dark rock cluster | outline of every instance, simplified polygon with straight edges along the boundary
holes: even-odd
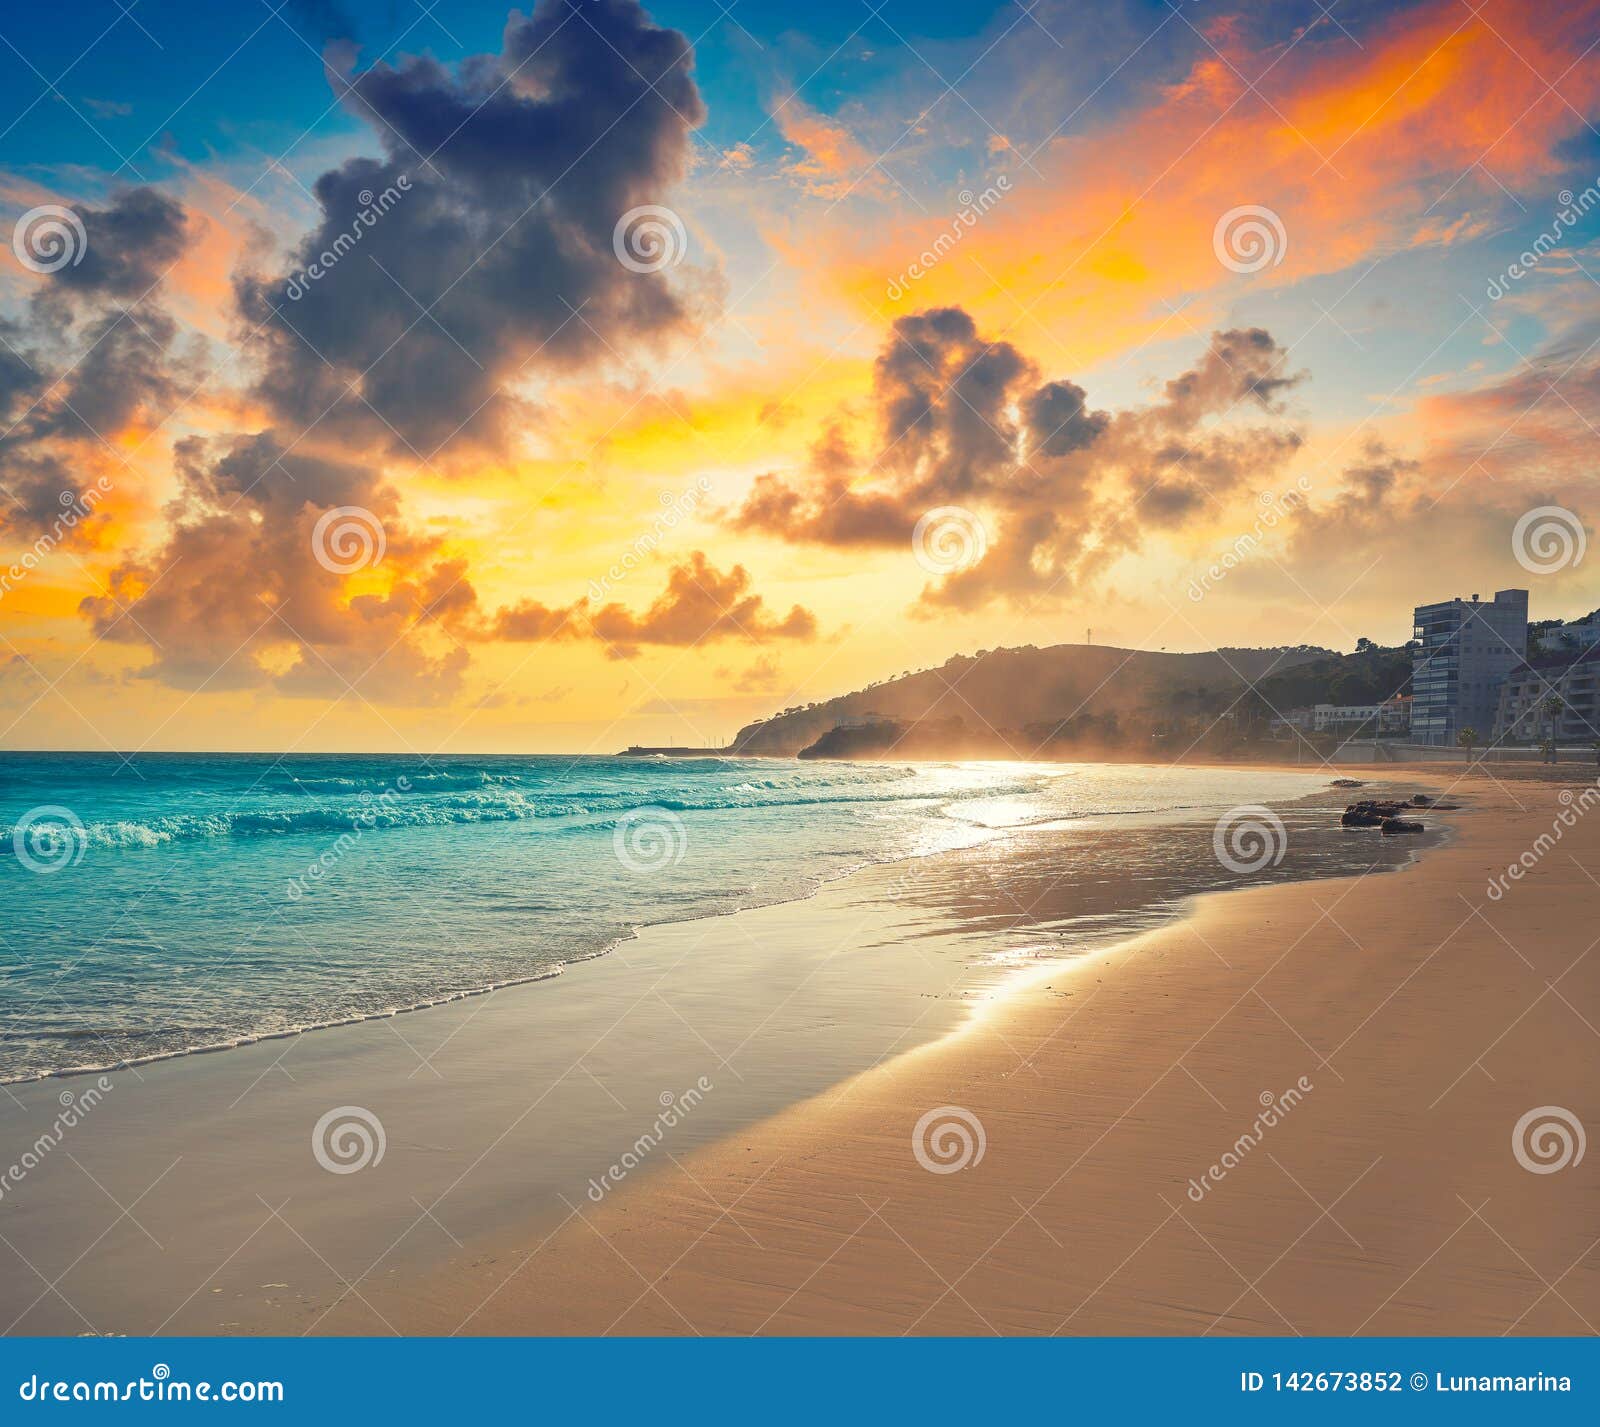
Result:
[[[1425,805],[1424,795],[1419,795],[1411,802],[1380,800],[1366,800],[1347,806],[1340,821],[1344,827],[1366,828],[1377,827],[1385,834],[1407,834],[1425,831],[1422,823],[1401,818],[1401,814]]]

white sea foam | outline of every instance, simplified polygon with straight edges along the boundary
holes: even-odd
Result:
[[[1139,813],[1291,797],[1317,784],[1311,777],[1253,772],[984,764],[836,764],[746,760],[146,756],[0,754],[0,890],[8,917],[29,928],[21,962],[0,976],[0,1080],[151,1059],[386,1015],[545,976],[606,950],[647,923],[704,917],[811,894],[824,882],[870,864],[919,857],[1098,814]],[[67,808],[82,825],[83,855],[52,875],[37,875],[10,853],[12,831],[38,807]],[[634,828],[648,812],[672,838],[668,859],[629,866],[616,856],[616,830]]]

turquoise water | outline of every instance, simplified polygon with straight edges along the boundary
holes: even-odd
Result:
[[[0,1081],[130,1062],[387,1013],[544,976],[604,951],[642,924],[709,915],[800,896],[864,863],[927,855],[1057,819],[1138,812],[1186,818],[1298,797],[1327,784],[1324,777],[1242,770],[1156,770],[1103,765],[915,765],[597,758],[43,754],[0,754]]]

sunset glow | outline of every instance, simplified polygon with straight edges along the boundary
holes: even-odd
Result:
[[[185,29],[158,4],[130,23],[91,46],[110,16],[14,20],[0,198],[15,233],[0,255],[0,559],[13,568],[0,597],[0,718],[12,747],[609,751],[626,743],[721,743],[749,719],[981,648],[1082,640],[1153,649],[1405,639],[1413,603],[1518,579],[1509,533],[1523,510],[1556,503],[1587,520],[1599,374],[1594,357],[1595,7],[1444,1],[1359,7],[1067,6],[894,14],[831,6],[798,35],[776,8],[545,0],[527,18],[465,3],[448,18],[285,10],[242,51],[225,15]],[[972,511],[985,536],[982,560],[931,575],[912,550],[918,517],[945,506]],[[1185,591],[1281,491],[1307,492],[1251,561],[1197,602]],[[381,558],[330,569],[314,549],[319,517],[348,507],[381,532]],[[1539,584],[1536,617],[1580,615],[1595,603],[1576,567]],[[67,213],[61,267],[23,229],[37,211]],[[625,212],[664,210],[639,251],[623,263]],[[283,81],[271,108],[237,107],[247,73]],[[65,532],[58,516],[99,480],[106,487]],[[43,83],[89,45],[69,81]]]

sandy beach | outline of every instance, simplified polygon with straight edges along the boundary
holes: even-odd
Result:
[[[1508,1424],[1514,1401],[1600,1410],[1600,921],[1600,0],[1119,0],[810,5],[652,0],[182,4],[9,5],[0,40],[0,681],[0,1402],[276,1406],[303,1421],[592,1415],[618,1387],[651,1416],[933,1426],[1029,1399],[1051,1414],[1312,1424],[1356,1414]]]
[[[1589,953],[1600,820],[1561,798],[1591,784],[1583,768],[1495,776],[1393,766],[1360,772],[1362,793],[1448,790],[1460,811],[1423,816],[1451,831],[1406,864],[1401,839],[1336,830],[1339,789],[1289,811],[1289,839],[1385,858],[1368,873],[1283,881],[1164,904],[1138,820],[1033,830],[989,845],[856,873],[807,900],[651,929],[562,977],[407,1015],[116,1072],[93,1125],[33,1168],[0,1207],[1,1246],[14,1260],[0,1295],[9,1332],[532,1334],[1587,1333],[1600,1317],[1595,1158],[1534,1174],[1513,1153],[1513,1129],[1527,1112],[1553,1106],[1581,1127],[1600,1120],[1594,1068],[1600,981]],[[33,1127],[89,1076],[12,1086],[2,1114]],[[1571,822],[1498,897],[1487,888],[1567,811]],[[1211,822],[1153,832],[1190,840],[1214,871]]]
[[[657,1334],[1589,1334],[1600,1319],[1600,1158],[1525,1129],[1518,1157],[1512,1134],[1527,1112],[1551,1106],[1582,1127],[1600,1124],[1600,964],[1593,955],[1600,819],[1561,799],[1591,784],[1583,769],[1487,776],[1432,769],[1414,779],[1462,797],[1455,840],[1394,876],[1262,888],[1204,898],[1191,917],[1070,968],[1051,967],[951,1036],[904,1054],[743,1133],[690,1154],[612,1203],[580,1206],[552,1233],[508,1237],[408,1296],[413,1325],[431,1331]],[[912,1150],[919,1118],[952,1105],[983,1127],[984,1153],[957,1172],[929,1173]],[[1573,823],[1497,901],[1485,890],[1568,810]],[[1309,1086],[1273,1126],[1258,1130],[1264,1101]],[[1218,1181],[1207,1175],[1254,1125],[1261,1136]],[[328,1323],[359,1330],[366,1311],[352,1302]]]

